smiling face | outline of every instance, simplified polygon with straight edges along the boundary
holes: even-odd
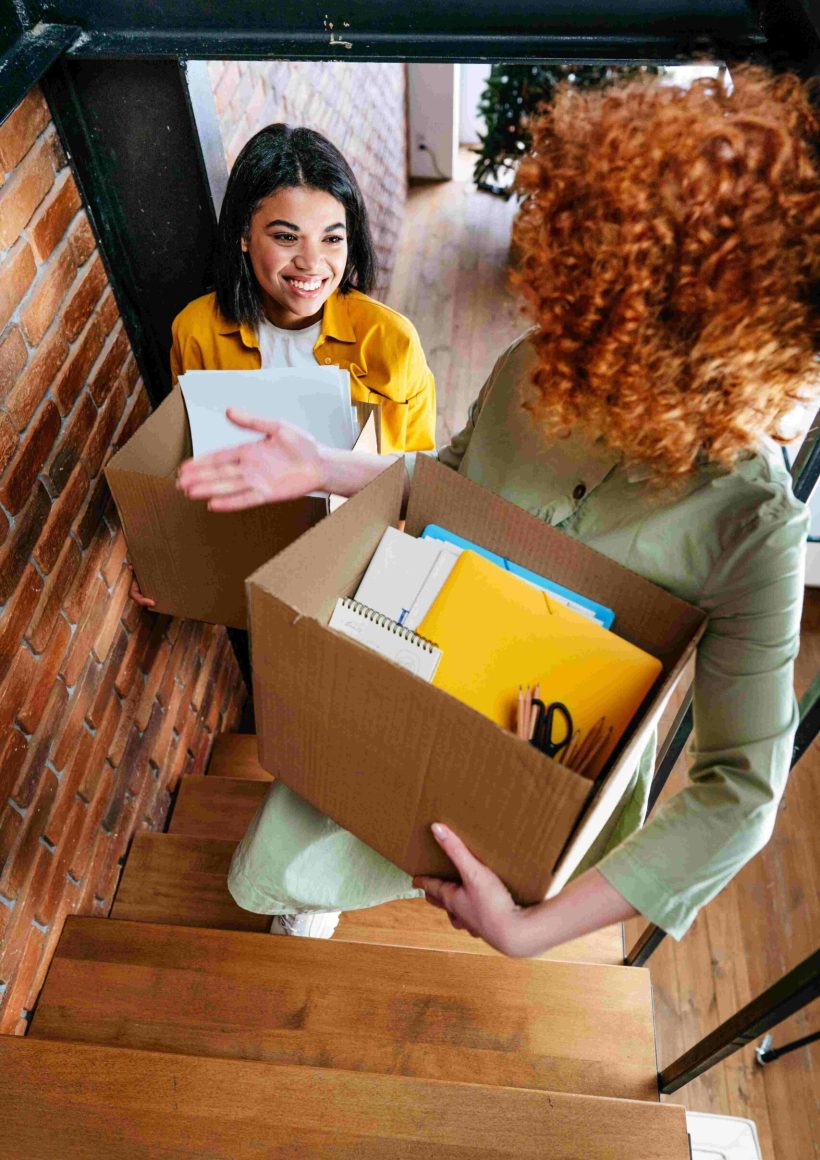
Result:
[[[254,274],[262,291],[265,313],[273,324],[284,329],[302,329],[321,319],[324,304],[343,279],[347,262],[348,251],[345,207],[330,194],[310,187],[299,186],[281,189],[260,202],[253,214],[248,236],[242,239],[242,250],[248,254]]]

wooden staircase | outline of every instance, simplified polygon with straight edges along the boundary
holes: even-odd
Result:
[[[649,972],[621,966],[613,935],[578,941],[564,959],[509,960],[452,928],[444,915],[420,901],[396,903],[345,916],[332,941],[269,936],[269,919],[239,910],[224,885],[232,850],[268,788],[243,739],[225,737],[215,754],[208,777],[183,781],[168,835],[139,834],[133,843],[111,918],[68,918],[27,1037],[0,1037],[0,1061],[8,1116],[0,1133],[0,1160],[163,1157],[460,1160],[538,1157],[547,1160],[689,1160],[684,1109],[659,1102]],[[231,747],[242,754],[244,777],[231,776]]]

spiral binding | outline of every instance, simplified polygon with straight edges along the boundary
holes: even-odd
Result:
[[[370,621],[380,627],[386,629],[407,642],[412,644],[431,654],[437,647],[430,641],[416,633],[412,630],[401,625],[391,618],[352,598],[343,598],[341,602],[345,608]]]

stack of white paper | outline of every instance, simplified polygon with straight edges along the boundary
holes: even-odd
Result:
[[[413,631],[423,619],[439,592],[456,561],[460,549],[443,541],[413,537],[392,527],[387,527],[356,593],[356,600]]]
[[[179,377],[190,426],[193,454],[195,456],[257,440],[265,436],[232,424],[226,417],[226,408],[230,406],[264,419],[283,419],[309,432],[321,443],[337,449],[351,450],[358,435],[355,410],[351,407],[349,373],[336,366],[265,369],[257,371],[189,371]]]

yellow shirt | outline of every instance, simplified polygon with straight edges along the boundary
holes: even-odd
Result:
[[[335,290],[325,304],[320,335],[313,350],[318,364],[335,365],[350,372],[352,401],[375,403],[381,407],[382,453],[433,449],[435,445],[435,386],[416,330],[404,316],[364,294],[353,289],[344,295]],[[172,326],[171,372],[174,380],[187,370],[260,369],[261,359],[258,338],[252,327],[228,321],[218,310],[214,292],[193,300],[175,319]]]

